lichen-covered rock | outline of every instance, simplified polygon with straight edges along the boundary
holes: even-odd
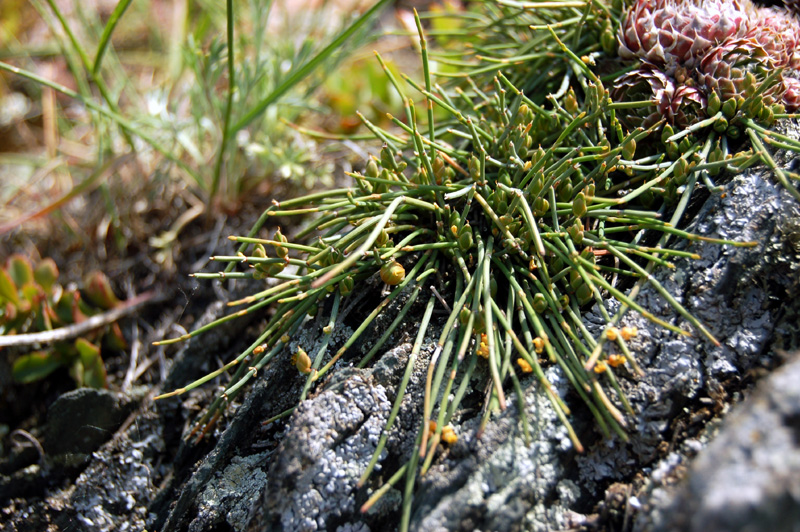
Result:
[[[352,521],[355,514],[355,493],[358,480],[374,453],[391,406],[383,386],[375,382],[366,371],[353,371],[351,375],[298,406],[269,471],[269,480],[265,493],[264,503],[275,520],[267,529],[294,531],[327,530],[343,519]]]
[[[189,532],[201,532],[207,530],[215,523],[220,523],[224,521],[236,532],[242,532],[246,527],[252,506],[261,495],[267,482],[267,475],[263,469],[268,453],[262,453],[244,457],[234,457],[229,465],[222,472],[218,472],[199,496],[197,501],[198,515],[189,525]]]
[[[71,489],[57,495],[62,501],[63,506],[56,520],[62,530],[83,530],[88,532],[137,531],[144,530],[150,502],[154,492],[153,478],[159,456],[164,450],[159,419],[154,413],[146,414],[139,415],[135,429],[118,434],[115,439],[93,454],[89,465],[75,481]]]

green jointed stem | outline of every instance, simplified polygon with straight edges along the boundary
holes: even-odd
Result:
[[[412,350],[407,363],[405,372],[398,388],[397,396],[394,403],[385,427],[374,453],[367,467],[358,481],[358,486],[363,486],[369,476],[374,468],[386,444],[388,438],[388,434],[392,427],[399,411],[408,383],[413,372],[414,364],[421,348],[423,340],[435,306],[436,298],[432,295],[428,302],[420,324],[417,336],[413,345]]]

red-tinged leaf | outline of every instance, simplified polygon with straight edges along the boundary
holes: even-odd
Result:
[[[116,321],[109,328],[108,333],[103,337],[104,346],[112,350],[120,351],[126,349],[127,345],[119,325]]]
[[[17,307],[11,302],[6,302],[3,307],[3,311],[2,318],[0,321],[3,324],[7,324],[15,320],[18,314]]]
[[[75,291],[72,303],[71,314],[72,322],[77,324],[82,322],[86,320],[88,316],[82,311],[81,306],[80,295]]]
[[[59,271],[55,262],[50,258],[46,258],[39,263],[33,273],[36,282],[43,288],[45,292],[50,293],[57,280],[59,275]]]
[[[36,309],[43,298],[44,294],[40,286],[33,281],[22,286],[20,291],[24,300],[30,305],[30,309]]]
[[[35,314],[35,325],[37,331],[53,330],[53,326],[50,318],[49,305],[43,295],[39,297],[38,296],[34,310]]]
[[[64,291],[62,294],[57,303],[55,304],[54,309],[61,323],[66,324],[73,323],[73,307],[75,303],[74,301],[76,297],[79,297],[76,291]]]
[[[61,319],[51,304],[47,303],[44,308],[44,312],[47,314],[47,318],[53,327],[60,327],[66,324],[61,320]]]
[[[63,365],[63,359],[52,351],[38,351],[33,353],[27,354],[22,356],[15,361],[12,368],[12,375],[15,381],[21,383],[30,383],[44,378]]]
[[[105,310],[108,310],[117,306],[121,302],[114,293],[112,289],[109,281],[105,274],[99,271],[94,271],[85,278],[85,293],[89,300],[95,305]]]

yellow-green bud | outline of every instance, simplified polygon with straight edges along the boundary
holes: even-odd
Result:
[[[276,231],[273,240],[277,242],[284,243],[288,243],[288,239],[282,233],[280,227]],[[288,253],[288,249],[282,246],[276,246],[276,254],[281,258],[285,258]]]
[[[661,137],[661,142],[665,145],[669,143],[668,139],[674,135],[674,130],[669,123],[663,126]]]
[[[394,286],[402,282],[405,277],[405,270],[403,266],[395,260],[384,264],[380,270],[380,276],[384,283],[391,286]]]
[[[550,206],[549,201],[539,196],[535,201],[533,206],[534,214],[538,217],[544,216],[549,210]]]
[[[572,204],[573,210],[573,214],[577,217],[583,216],[586,212],[587,209],[585,196],[583,192],[579,192],[573,200]]]
[[[719,96],[716,92],[712,91],[708,98],[707,113],[708,111],[709,116],[713,116],[717,114],[720,110],[722,105]]]
[[[545,296],[541,293],[537,293],[534,297],[533,304],[534,309],[537,313],[542,314],[547,310],[548,306]]]
[[[570,114],[575,115],[578,113],[578,104],[576,96],[574,90],[570,88],[565,98],[564,103],[564,109],[568,111]]]
[[[365,175],[369,177],[376,178],[379,174],[379,170],[376,162],[371,158],[368,163],[365,171]]]
[[[302,373],[307,374],[311,372],[312,368],[312,362],[309,356],[303,349],[298,347],[298,351],[292,356],[291,361],[294,366]]]
[[[769,125],[774,124],[774,113],[771,107],[764,106],[764,107],[759,117],[761,121]]]
[[[349,295],[352,291],[354,286],[354,281],[352,276],[347,276],[339,282],[339,289],[341,296],[345,296]]]
[[[472,248],[473,244],[473,231],[470,225],[468,223],[462,226],[458,233],[458,239],[459,249],[463,252],[467,252]]]
[[[628,160],[632,160],[636,150],[636,142],[634,138],[630,138],[628,141],[623,144],[621,152],[623,159]]]
[[[568,233],[575,244],[578,245],[582,244],[584,235],[583,226],[579,218],[577,218],[574,224],[568,228]]]
[[[564,202],[568,202],[572,196],[573,186],[569,178],[562,180],[562,181],[557,190],[558,196],[559,201]]]
[[[589,302],[592,298],[592,293],[591,289],[587,283],[583,283],[575,292],[579,305],[584,305]]]
[[[384,168],[389,169],[396,171],[397,169],[397,164],[391,151],[387,145],[384,145],[381,150],[380,154],[381,164]]]
[[[466,307],[462,307],[461,311],[459,313],[459,320],[462,325],[466,326],[468,322],[471,315],[471,311]]]
[[[282,262],[283,263],[277,263],[269,264],[266,270],[267,276],[273,277],[281,272],[285,269],[286,263]]]
[[[730,120],[735,116],[737,108],[737,102],[733,97],[723,103],[722,108],[723,115],[729,120]]]
[[[389,236],[386,230],[387,229],[382,229],[379,234],[375,242],[378,247],[384,247],[388,241],[389,240]]]

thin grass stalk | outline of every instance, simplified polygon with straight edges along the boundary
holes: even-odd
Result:
[[[114,31],[117,25],[133,0],[120,0],[110,16],[105,26],[99,42],[95,56],[95,60],[92,66],[91,71],[93,76],[99,76],[104,56],[109,45]]]
[[[236,89],[235,66],[234,27],[234,18],[233,0],[226,0],[226,7],[228,66],[228,84],[224,117],[222,129],[222,137],[218,151],[213,173],[211,187],[209,191],[208,203],[210,207],[216,196],[219,186],[223,163],[230,136],[230,126],[233,104],[233,96]]]

